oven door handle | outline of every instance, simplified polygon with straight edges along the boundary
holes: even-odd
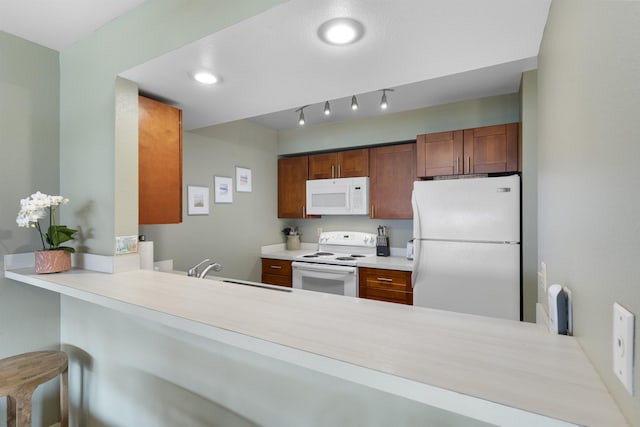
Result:
[[[304,271],[315,271],[329,273],[340,273],[355,274],[357,267],[343,266],[337,265],[321,264],[301,262],[293,262],[291,268]]]

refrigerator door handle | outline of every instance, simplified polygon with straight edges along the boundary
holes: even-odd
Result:
[[[422,240],[418,239],[414,239],[414,250],[413,265],[411,277],[411,281],[412,289],[415,288],[415,284],[418,276],[420,261],[421,257],[420,252]]]
[[[421,257],[420,258],[421,235],[420,214],[414,190],[412,193],[413,221],[413,230],[414,246],[413,265],[411,279],[412,290],[415,286],[415,285],[419,269],[418,270]]]

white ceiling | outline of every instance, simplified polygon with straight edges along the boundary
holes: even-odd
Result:
[[[0,30],[20,37],[55,50],[61,51],[85,37],[108,22],[142,3],[145,0],[0,0]]]
[[[539,47],[551,0],[292,0],[120,74],[136,83],[144,93],[163,99],[183,109],[184,128],[188,130],[246,118],[278,130],[298,127],[296,108],[311,104],[305,111],[307,125],[379,114],[380,88],[394,88],[394,92],[388,93],[390,107],[384,114],[480,97],[517,92],[522,72],[536,67]],[[140,4],[143,0],[24,0],[18,1],[0,0],[0,29],[46,46],[61,50],[128,10]],[[348,46],[329,46],[317,39],[317,28],[326,20],[341,16],[353,17],[365,25],[365,34],[358,43]],[[204,87],[190,78],[198,70],[209,70],[222,77],[222,83]],[[347,107],[353,94],[358,96],[360,107],[356,114]],[[321,113],[325,100],[331,100],[332,114],[328,119]]]

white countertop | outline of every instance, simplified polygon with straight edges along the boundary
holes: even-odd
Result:
[[[559,420],[580,425],[607,426],[622,426],[627,424],[602,382],[574,338],[550,334],[537,325],[300,290],[278,291],[186,277],[174,274],[142,270],[110,274],[75,269],[61,274],[37,275],[31,267],[4,271],[8,278],[90,302],[301,366],[498,425],[541,426],[571,425]]]
[[[412,271],[413,261],[403,256],[391,256],[387,257],[373,256],[365,259],[356,261],[356,267],[362,267],[388,269],[406,271]],[[289,260],[293,260],[294,257],[304,255],[317,250],[317,244],[302,243],[300,250],[286,250],[284,244],[278,244],[261,247],[261,258],[267,258]],[[404,250],[392,248],[392,255]]]

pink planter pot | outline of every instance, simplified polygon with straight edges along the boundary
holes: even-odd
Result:
[[[63,250],[53,250],[49,251],[35,251],[35,268],[37,273],[49,273],[62,272],[71,269],[71,254]]]

